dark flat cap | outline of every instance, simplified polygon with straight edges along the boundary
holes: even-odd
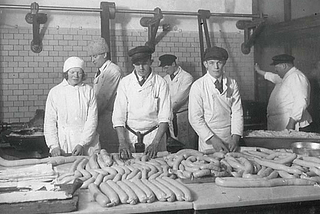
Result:
[[[173,62],[176,62],[174,61],[178,58],[174,55],[170,54],[165,54],[159,57],[159,61],[161,62],[159,66],[159,67],[163,67],[169,65],[167,66],[171,66]]]
[[[132,64],[133,63],[140,61],[144,61],[148,59],[150,59],[151,56],[154,51],[154,49],[153,49],[148,46],[137,46],[137,47],[130,49],[128,52],[129,57],[131,57]]]
[[[293,56],[286,54],[280,54],[282,55],[277,55],[273,57],[272,58],[273,62],[269,65],[275,65],[283,63],[293,63],[293,62],[295,58]]]
[[[209,48],[207,48],[204,53],[204,60],[221,60],[226,61],[228,58],[228,52],[223,48],[215,46]]]

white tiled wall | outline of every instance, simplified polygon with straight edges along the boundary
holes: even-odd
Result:
[[[30,45],[32,38],[32,28],[16,28],[0,27],[0,121],[7,122],[28,122],[34,115],[36,109],[44,109],[48,91],[62,80],[61,74],[64,60],[70,56],[78,56],[83,58],[86,62],[87,83],[91,83],[96,69],[92,65],[90,57],[87,55],[86,48],[88,41],[100,36],[100,29],[62,29],[53,28],[45,29],[43,41],[43,50],[39,54],[31,52]],[[240,46],[243,41],[243,33],[215,33],[211,39],[212,44],[226,48],[229,53],[229,59],[226,66],[226,73],[237,80],[239,85],[242,98],[250,100],[254,99],[254,82],[253,59],[253,51],[247,55],[242,54]],[[196,79],[202,75],[200,57],[199,39],[198,32],[176,32],[169,32],[158,42],[154,56],[154,70],[163,76],[162,69],[158,67],[159,62],[158,57],[163,54],[168,53],[175,54],[178,58],[178,62],[183,68],[191,73]],[[148,35],[146,31],[134,31],[117,31],[111,33],[111,54],[112,60],[116,63],[127,73],[131,72],[132,68],[127,53],[129,49],[136,46],[145,44]]]

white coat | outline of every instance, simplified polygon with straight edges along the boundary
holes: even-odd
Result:
[[[194,79],[191,74],[190,74],[184,70],[179,66],[175,72],[175,76],[173,80],[171,80],[170,75],[163,76],[169,87],[170,96],[171,100],[171,105],[173,110],[173,114],[176,114],[178,127],[178,135],[174,137],[174,130],[172,121],[169,125],[170,136],[178,140],[182,143],[184,143],[186,148],[190,148],[194,147],[196,135],[193,130],[189,123],[188,118],[188,107],[189,95],[190,89]],[[180,106],[179,108],[175,108],[175,106]]]
[[[135,131],[139,131],[143,133],[162,122],[169,122],[171,119],[170,115],[171,109],[169,92],[168,87],[164,79],[160,76],[152,72],[144,84],[140,86],[134,72],[121,79],[118,89],[114,107],[113,115],[112,117],[113,127],[118,127],[120,126],[125,127],[126,124]],[[151,144],[156,134],[158,129],[155,130],[144,136],[143,143],[147,146]],[[134,145],[137,141],[137,136],[126,130],[126,140]],[[159,151],[166,151],[166,146],[164,138],[163,138],[159,146]]]
[[[110,145],[113,144],[117,144],[118,139],[116,131],[112,128],[112,114],[117,88],[121,78],[123,77],[120,67],[108,60],[104,63],[100,69],[101,72],[99,76],[95,76],[93,83],[94,90],[96,95],[98,111],[98,123],[97,132],[99,133],[101,146],[106,149],[110,152],[117,152],[118,150],[117,148],[111,148]],[[112,145],[116,147],[118,146]]]
[[[279,131],[286,129],[290,117],[298,122],[296,124],[295,131],[307,126],[313,121],[309,113],[306,109],[310,102],[310,85],[308,80],[306,76],[300,71],[294,67],[287,72],[281,81],[277,76],[279,75],[269,72],[265,72],[264,78],[276,84],[270,96],[267,108],[267,122],[268,130]]]
[[[206,141],[216,134],[226,145],[231,141],[231,135],[235,134],[241,136],[243,135],[243,111],[238,86],[235,80],[224,76],[223,79],[223,92],[220,94],[213,83],[217,80],[207,72],[204,76],[195,81],[191,87],[189,98],[189,120],[191,125],[197,133],[199,137],[199,151],[203,151],[207,149],[212,149],[212,145],[206,144]]]
[[[51,150],[57,147],[63,150],[64,153],[72,153],[73,149],[79,144],[83,146],[85,151],[85,155],[91,155],[96,150],[100,149],[100,146],[96,131],[97,123],[97,107],[95,95],[92,87],[86,84],[76,86],[72,86],[64,79],[60,84],[52,88],[49,92],[46,103],[44,126],[44,134],[46,142],[51,152]]]

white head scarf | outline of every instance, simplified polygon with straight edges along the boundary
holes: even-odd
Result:
[[[67,72],[70,69],[75,67],[82,68],[80,69],[84,70],[84,60],[80,59],[82,58],[76,57],[70,57],[64,62],[63,71],[63,72]]]

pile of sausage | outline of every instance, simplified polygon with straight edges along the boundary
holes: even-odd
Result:
[[[190,149],[184,149],[169,155],[149,160],[147,156],[143,155],[124,161],[119,158],[119,154],[109,154],[104,150],[89,157],[78,158],[72,165],[69,172],[62,175],[57,179],[57,183],[68,183],[79,177],[83,182],[82,188],[88,188],[94,199],[102,206],[114,206],[122,203],[124,204],[149,203],[155,201],[192,201],[193,197],[191,191],[180,181],[175,178],[186,179],[200,179],[206,177],[215,178],[215,183],[220,186],[229,187],[266,187],[290,185],[314,185],[320,182],[320,158],[314,157],[298,156],[290,151],[283,150],[273,150],[262,148],[243,147],[242,152],[221,153],[223,152],[210,152],[204,153]]]
[[[166,157],[168,164],[172,167],[172,171],[176,173],[179,178],[183,179],[187,178],[192,179],[198,178],[204,176],[216,176],[215,183],[220,186],[231,187],[266,187],[292,185],[314,185],[320,182],[320,158],[316,157],[298,156],[290,151],[284,150],[272,150],[264,148],[259,148],[243,147],[242,152],[237,152],[225,153],[217,152],[205,154],[195,151],[189,150],[189,151],[170,155]]]
[[[69,172],[58,177],[57,183],[68,183],[79,177],[83,182],[81,188],[88,188],[94,200],[104,207],[109,207],[121,204],[126,204],[149,203],[156,201],[166,202],[181,201],[193,201],[192,192],[182,183],[175,179],[175,174],[170,173],[168,163],[162,158],[158,158],[147,160],[147,156],[143,155],[126,161],[125,162],[119,158],[119,154],[108,154],[105,150],[101,150],[100,152],[89,157],[84,157],[75,161],[70,168]]]

